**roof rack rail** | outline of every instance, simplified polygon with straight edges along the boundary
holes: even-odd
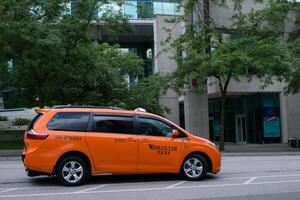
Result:
[[[51,108],[56,109],[71,108],[89,108],[94,109],[92,108],[99,109],[105,109],[120,110],[126,110],[126,109],[118,107],[112,106],[102,106],[86,105],[74,105],[68,104],[70,105],[60,105],[54,106]]]

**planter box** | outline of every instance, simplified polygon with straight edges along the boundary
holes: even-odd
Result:
[[[23,140],[24,132],[23,130],[0,130],[0,141],[6,141],[19,140]]]

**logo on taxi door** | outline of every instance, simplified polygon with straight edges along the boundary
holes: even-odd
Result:
[[[149,148],[152,150],[157,151],[158,154],[161,155],[169,155],[171,151],[177,151],[177,147],[175,146],[163,146],[151,144],[149,144]]]

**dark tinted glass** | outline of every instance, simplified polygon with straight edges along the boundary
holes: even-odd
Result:
[[[36,122],[41,118],[43,114],[40,113],[36,115],[30,123],[27,129],[27,130],[31,130]]]
[[[155,136],[168,137],[172,137],[172,133],[173,127],[161,121],[155,119],[147,118],[139,118],[139,133],[143,135]]]
[[[99,116],[95,115],[93,119],[93,131],[96,132],[114,133],[129,134],[134,134],[133,123],[133,117],[127,116],[102,116],[104,115]]]
[[[55,115],[48,124],[48,129],[50,130],[54,130],[73,131],[86,131],[87,129],[89,117],[89,113],[83,112],[60,112]]]

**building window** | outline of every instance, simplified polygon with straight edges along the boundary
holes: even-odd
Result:
[[[130,0],[125,0],[123,4],[119,5],[114,2],[112,2],[108,4],[101,5],[95,13],[95,17],[100,17],[104,15],[105,13],[110,12],[110,11],[115,13],[120,11],[130,19],[151,19],[153,18],[155,14],[180,15],[182,14],[180,9],[180,5],[178,1],[171,1],[167,2],[162,0],[157,1],[151,0],[136,0],[138,1]],[[71,14],[74,15],[76,14],[77,6],[77,0],[71,0]]]
[[[124,4],[124,12],[125,12],[124,14],[128,16],[131,19],[137,19],[137,1],[126,1]]]

